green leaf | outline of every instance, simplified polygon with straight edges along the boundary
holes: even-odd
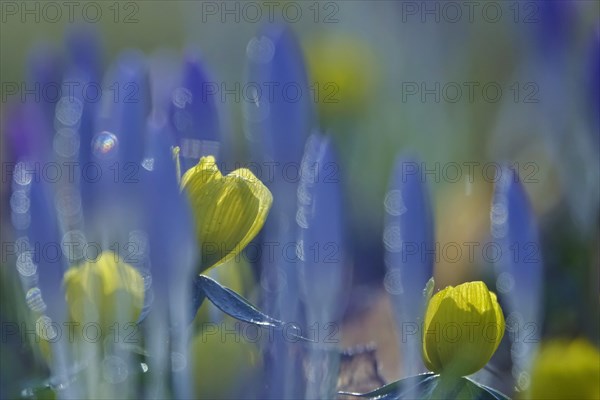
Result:
[[[381,400],[391,400],[412,399],[416,398],[425,399],[436,399],[440,398],[449,399],[462,399],[466,398],[474,400],[510,400],[508,397],[496,390],[476,382],[468,378],[460,378],[455,381],[446,382],[438,375],[431,373],[426,373],[400,380],[389,384],[367,393],[362,394],[358,393],[340,392],[338,394],[342,395]]]
[[[262,327],[274,328],[279,330],[290,327],[290,324],[280,321],[265,314],[260,311],[245,299],[234,291],[221,285],[216,281],[205,275],[199,275],[196,281],[197,286],[212,303],[222,311],[227,314],[238,320]],[[306,338],[287,329],[285,333],[295,339],[312,342],[313,340]]]
[[[405,392],[410,392],[414,393],[418,387],[422,387],[432,381],[438,376],[430,372],[418,375],[399,380],[379,388],[373,391],[364,394],[347,392],[339,392],[340,395],[343,395],[382,400],[402,399]]]
[[[467,385],[471,385],[476,387],[477,389],[481,390],[481,395],[476,399],[482,399],[482,400],[486,399],[497,400],[510,400],[510,398],[502,393],[494,389],[482,384],[478,383],[473,380],[469,378],[463,378],[467,381]]]

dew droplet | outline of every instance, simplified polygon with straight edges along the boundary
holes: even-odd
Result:
[[[407,211],[402,195],[402,192],[399,190],[392,190],[387,193],[384,202],[385,209],[388,214],[392,216],[399,216],[403,214]]]
[[[260,38],[255,37],[251,39],[247,45],[246,50],[246,54],[249,59],[254,62],[264,64],[270,62],[273,58],[275,51],[275,46],[271,39],[265,36],[261,36]]]
[[[500,225],[506,223],[508,216],[508,212],[507,207],[505,202],[496,202],[492,207],[490,213],[491,223],[495,225]]]
[[[28,194],[23,190],[17,190],[12,193],[10,200],[10,204],[11,208],[14,213],[23,214],[29,211],[30,204],[30,200]]]
[[[32,311],[41,313],[45,311],[47,307],[42,297],[41,291],[37,286],[28,290],[26,294],[26,304]]]
[[[529,388],[531,381],[531,379],[529,373],[525,371],[521,371],[518,375],[517,379],[517,385],[520,390],[524,392],[525,391]]]
[[[498,292],[503,293],[507,293],[511,291],[513,289],[515,282],[513,275],[507,272],[503,272],[498,275],[498,277],[496,283],[496,285]]]
[[[304,241],[305,240],[301,239],[297,241],[296,248],[296,255],[300,261],[304,262],[305,260],[305,256]]]
[[[51,341],[57,338],[58,334],[57,330],[53,327],[53,322],[50,317],[44,315],[40,317],[36,320],[36,332],[39,337],[48,341]]]
[[[15,169],[13,173],[13,179],[16,184],[22,186],[28,186],[31,182],[33,177],[33,173],[25,162],[19,162],[15,165]]]
[[[67,126],[74,126],[80,121],[83,111],[83,103],[79,99],[72,97],[62,97],[56,105],[55,112],[56,119],[61,123]]]
[[[313,160],[311,156],[306,162],[302,163],[301,170],[302,183],[308,185],[312,185],[318,183],[319,177],[319,170],[318,172],[319,165],[319,161],[314,158]]]
[[[297,193],[297,197],[299,205],[306,206],[310,206],[312,203],[312,196],[311,192],[307,189],[306,185],[299,185],[298,188]]]
[[[85,234],[80,230],[72,230],[64,233],[62,240],[61,245],[63,253],[68,260],[72,263],[82,260],[86,256],[85,252],[87,243]]]
[[[404,293],[403,285],[402,280],[402,275],[400,270],[390,270],[385,274],[384,281],[384,285],[385,289],[388,293],[396,295]]]
[[[60,156],[63,157],[68,158],[76,156],[79,150],[80,146],[80,140],[79,136],[76,131],[70,128],[65,128],[57,131],[54,137],[53,144],[54,151]]]
[[[309,225],[307,214],[307,208],[305,207],[301,207],[297,209],[296,218],[296,222],[300,228],[308,229]]]
[[[397,252],[401,251],[403,242],[402,239],[402,233],[400,227],[397,225],[390,225],[385,228],[383,237],[384,245],[387,250],[391,252]]]
[[[13,227],[17,230],[26,230],[30,225],[31,221],[31,217],[30,213],[16,213],[12,212],[11,215],[11,220]]]
[[[37,266],[33,260],[33,255],[31,251],[27,251],[22,253],[17,257],[16,264],[17,269],[20,275],[27,277],[32,276],[37,272]]]
[[[112,159],[117,155],[118,151],[118,139],[116,135],[110,132],[106,131],[102,131],[94,136],[92,140],[92,152],[96,158],[101,159]]]
[[[153,171],[154,169],[154,158],[146,158],[141,162],[142,167],[148,171]]]
[[[172,103],[177,107],[182,109],[186,107],[187,104],[191,104],[193,99],[193,95],[189,89],[182,87],[178,87],[173,92],[172,99]]]

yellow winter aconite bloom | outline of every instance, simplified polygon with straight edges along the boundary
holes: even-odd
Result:
[[[197,236],[201,246],[201,254],[202,260],[200,273],[212,267],[223,263],[232,258],[242,250],[258,233],[264,224],[273,200],[271,193],[257,177],[249,170],[244,168],[236,170],[225,176],[221,175],[213,156],[202,157],[197,165],[186,172],[182,178],[181,187],[187,191],[196,221]]]
[[[70,314],[74,321],[81,324],[92,323],[97,323],[108,332],[112,329],[122,329],[126,327],[116,327],[115,323],[124,324],[137,321],[143,307],[144,297],[144,282],[142,277],[136,269],[123,261],[114,253],[109,250],[101,253],[97,259],[71,268],[65,273],[63,282]]]
[[[600,351],[586,339],[578,339],[574,341],[555,339],[542,344],[540,351],[533,363],[531,371],[531,384],[526,398],[535,399],[600,399]]]
[[[454,287],[450,286],[438,292],[430,299],[425,315],[423,331],[423,343],[422,352],[425,365],[431,371],[445,375],[458,377],[472,374],[484,367],[496,350],[504,334],[505,326],[504,316],[494,293],[490,292],[484,282],[469,282]]]

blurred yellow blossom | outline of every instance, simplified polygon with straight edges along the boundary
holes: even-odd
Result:
[[[78,266],[71,267],[64,275],[64,284],[66,297],[71,317],[76,322],[81,324],[92,323],[99,323],[101,328],[108,331],[115,328],[120,329],[125,327],[115,327],[115,323],[124,324],[137,321],[144,304],[144,282],[142,276],[135,268],[121,260],[118,255],[110,251],[106,251],[101,253],[97,259],[88,261]]]
[[[319,110],[324,118],[328,119],[355,114],[357,109],[369,103],[369,99],[375,92],[375,86],[378,74],[371,46],[356,37],[339,35],[328,35],[324,40],[322,36],[306,45],[306,53],[310,75],[309,81],[313,91],[314,99],[318,104]]]
[[[600,351],[586,339],[577,339],[572,341],[561,339],[555,339],[542,344],[541,348],[533,363],[531,373],[531,384],[526,399],[600,399]]]

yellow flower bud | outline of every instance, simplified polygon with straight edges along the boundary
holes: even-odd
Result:
[[[540,351],[533,363],[531,371],[531,384],[526,398],[535,399],[600,399],[600,353],[597,348],[585,339],[578,339],[573,341],[563,340],[553,340],[542,344]]]
[[[423,359],[427,368],[434,372],[456,377],[469,375],[484,367],[496,350],[504,334],[505,323],[502,311],[497,301],[496,295],[488,290],[487,286],[482,282],[469,282],[454,287],[450,286],[435,294],[430,300],[426,311],[423,330]]]
[[[263,226],[272,203],[272,195],[259,179],[248,169],[238,169],[225,176],[221,174],[212,156],[201,158],[199,163],[184,174],[181,184],[188,194],[196,221],[197,236],[201,246],[201,253],[202,261],[200,273],[216,265],[224,263],[239,253],[257,234]]]
[[[82,325],[88,323],[98,323],[106,334],[112,329],[121,329],[125,326],[115,326],[116,323],[123,325],[130,322],[136,322],[143,307],[144,297],[144,284],[142,276],[136,269],[119,259],[115,253],[106,250],[95,260],[70,268],[65,274],[63,282],[71,318]]]

